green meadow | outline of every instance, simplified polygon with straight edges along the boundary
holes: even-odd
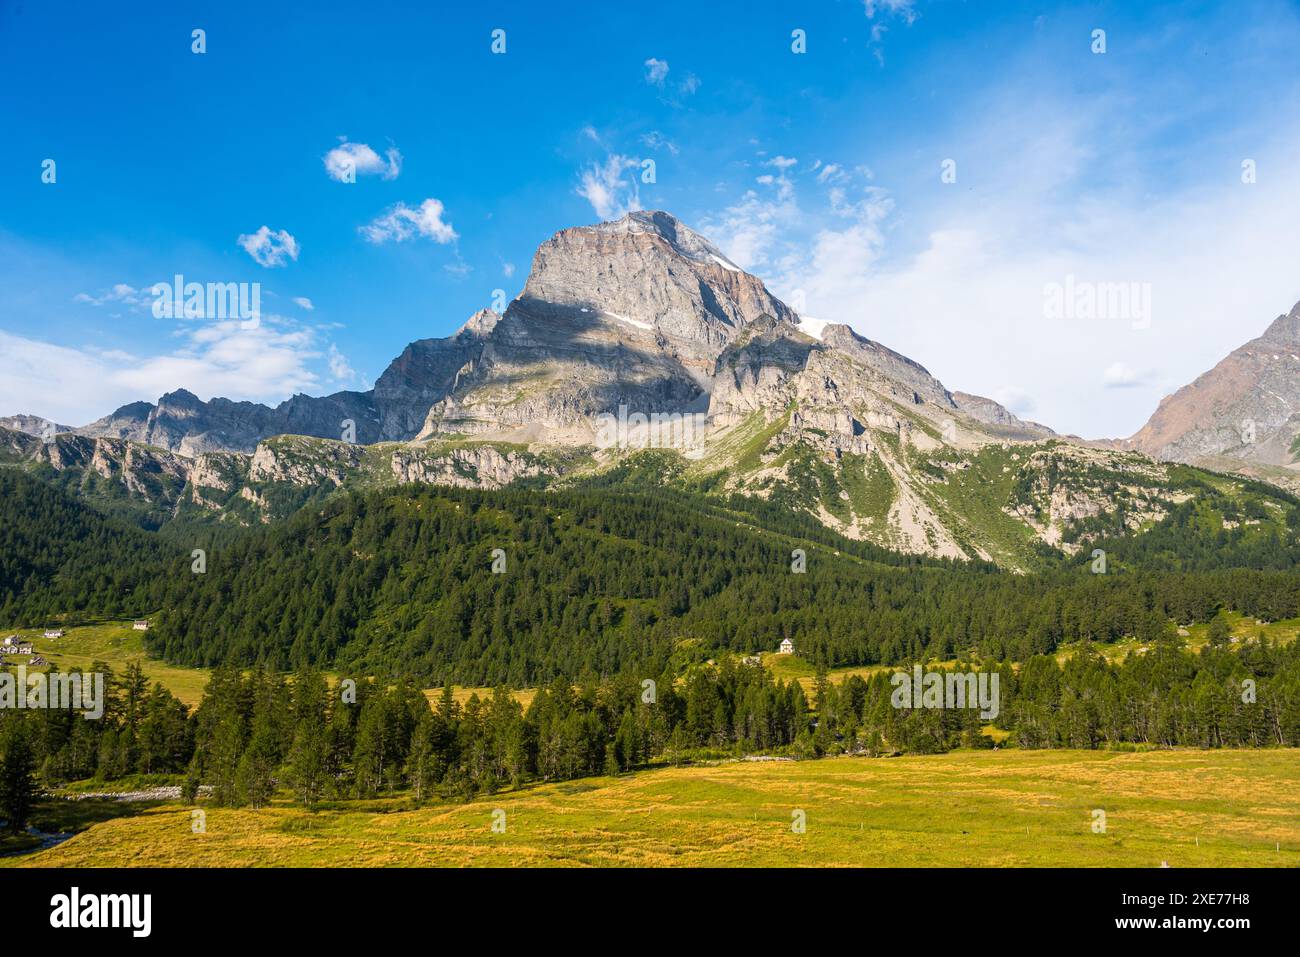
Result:
[[[63,671],[79,668],[89,669],[94,662],[104,662],[120,675],[130,663],[138,664],[151,682],[159,682],[183,702],[192,708],[198,705],[210,674],[207,669],[176,666],[148,656],[144,645],[144,633],[133,630],[131,621],[106,621],[76,626],[61,626],[67,633],[61,638],[43,638],[43,629],[4,629],[2,635],[17,634],[33,643],[35,652]],[[22,658],[12,658],[15,662],[27,661]]]
[[[414,807],[405,795],[372,801],[335,803],[313,813],[291,805],[286,796],[259,810],[205,807],[204,831],[194,833],[191,808],[173,802],[121,805],[121,815],[107,819],[99,801],[79,834],[48,850],[0,861],[7,866],[983,866],[1116,867],[1300,866],[1300,755],[1295,750],[1106,752],[1001,750],[876,759],[842,757],[812,761],[724,762],[533,786],[464,803]],[[1105,813],[1105,832],[1094,831],[1097,810]]]

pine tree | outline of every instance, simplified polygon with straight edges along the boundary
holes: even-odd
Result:
[[[36,782],[33,774],[35,763],[33,752],[28,739],[28,729],[22,724],[16,721],[11,724],[5,736],[3,757],[0,761],[0,811],[4,814],[8,830],[15,832],[22,831],[27,825],[36,792]]]

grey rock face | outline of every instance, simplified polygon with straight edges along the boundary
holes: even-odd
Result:
[[[424,339],[413,342],[394,360],[375,383],[374,403],[379,415],[379,436],[385,440],[402,440],[411,438],[420,432],[431,407],[453,391],[463,370],[468,371],[482,354],[484,344],[501,318],[489,310],[480,310],[452,337]]]
[[[183,388],[161,397],[156,404],[139,402],[124,406],[103,418],[75,430],[84,436],[121,438],[191,456],[213,451],[252,451],[261,439],[278,434],[297,434],[340,439],[347,421],[352,421],[358,441],[372,442],[380,438],[372,398],[369,393],[343,392],[320,398],[297,394],[274,408],[255,403],[216,398],[205,402]]]
[[[635,212],[615,222],[561,231],[538,248],[525,289],[493,329],[477,359],[461,367],[457,383],[429,413],[419,436],[517,431],[532,441],[561,430],[582,431],[593,417],[625,406],[635,411],[688,412],[704,409],[717,356],[747,326],[765,314],[793,321],[796,314],[768,292],[760,280],[736,268],[715,247],[665,212]]]
[[[0,417],[0,427],[30,435],[44,438],[50,435],[73,431],[71,426],[62,425],[40,416],[24,414],[18,414],[12,416]]]

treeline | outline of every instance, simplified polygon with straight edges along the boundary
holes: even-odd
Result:
[[[206,572],[194,575],[189,550],[118,524],[15,470],[0,471],[0,617],[40,626],[68,613],[117,617],[150,614],[155,626],[145,636],[152,652],[180,664],[212,667],[227,663],[279,672],[313,667],[406,677],[422,685],[535,687],[565,676],[674,671],[724,650],[770,650],[789,637],[801,655],[824,667],[949,658],[974,650],[986,659],[1022,661],[1070,642],[1156,639],[1170,621],[1203,624],[1225,609],[1268,622],[1300,616],[1300,573],[1296,569],[1218,568],[1146,570],[1180,549],[1196,567],[1216,542],[1240,558],[1270,564],[1277,523],[1224,528],[1221,512],[1189,504],[1137,539],[1106,541],[1108,573],[1092,575],[1089,556],[1033,575],[1007,575],[989,566],[903,556],[848,539],[760,501],[667,490],[643,492],[616,485],[576,490],[463,490],[419,486],[344,495],[305,510],[283,524],[251,531],[233,540],[206,542]],[[792,550],[806,552],[806,572],[792,571]]]
[[[217,670],[194,717],[196,746],[184,793],[192,799],[207,785],[216,804],[257,807],[269,801],[277,786],[285,786],[307,807],[330,799],[363,798],[408,789],[416,800],[469,797],[534,780],[551,781],[622,772],[657,760],[679,761],[702,748],[764,750],[789,746],[808,726],[808,706],[799,684],[776,682],[765,669],[731,666],[695,669],[678,688],[670,676],[648,681],[629,676],[575,685],[561,679],[537,691],[526,709],[502,687],[483,700],[473,694],[462,707],[448,685],[432,705],[421,690],[404,681],[386,685],[367,680],[330,687],[318,671],[303,670],[290,681],[258,669],[244,676],[230,667]]]

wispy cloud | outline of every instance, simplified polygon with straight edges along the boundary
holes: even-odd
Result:
[[[917,20],[916,0],[862,0],[866,15],[870,20],[880,16],[895,16],[901,18],[909,25]]]
[[[678,146],[657,130],[652,130],[640,136],[640,142],[651,150],[663,150],[674,156],[678,155],[680,151]]]
[[[99,306],[114,304],[121,304],[133,308],[142,308],[151,304],[152,296],[148,290],[135,288],[125,283],[116,283],[111,287],[96,294],[79,293],[74,296],[75,302]]]
[[[400,201],[370,223],[358,228],[364,238],[370,243],[402,242],[419,238],[426,238],[440,244],[447,244],[459,238],[452,225],[443,219],[445,208],[440,200],[428,197],[417,207],[410,207]]]
[[[287,259],[298,260],[299,247],[295,238],[285,230],[272,230],[264,224],[254,234],[240,234],[236,242],[260,265],[267,268],[279,267],[285,265]]]
[[[580,170],[580,183],[576,192],[590,203],[597,215],[603,220],[616,219],[631,211],[640,210],[639,186],[635,175],[625,178],[624,173],[640,165],[637,159],[621,154],[610,154],[603,163],[595,163]]]

